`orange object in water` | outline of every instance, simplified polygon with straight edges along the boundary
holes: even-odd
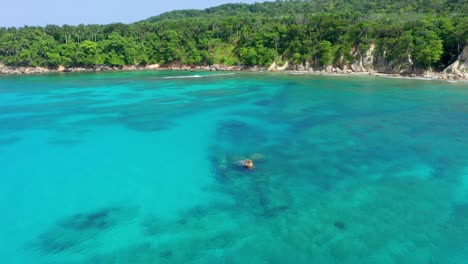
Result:
[[[245,159],[243,162],[243,166],[248,169],[253,169],[254,167],[253,161],[249,159]]]

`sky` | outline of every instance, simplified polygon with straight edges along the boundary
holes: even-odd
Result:
[[[245,3],[264,2],[264,0],[171,0],[167,1],[161,0],[122,0],[118,1],[114,0],[32,0],[14,1],[8,0],[1,3],[0,27],[43,26],[50,24],[62,25],[65,24],[71,25],[86,24],[107,24],[116,22],[129,23],[138,21],[169,11],[183,9],[202,9],[228,3]]]

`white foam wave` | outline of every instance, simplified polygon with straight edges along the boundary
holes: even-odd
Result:
[[[225,73],[221,74],[217,74],[207,75],[204,77],[211,77],[222,76],[233,75],[236,73]]]
[[[295,75],[303,75],[306,73],[304,72],[291,72],[288,74]]]
[[[160,78],[167,79],[177,79],[192,78],[199,78],[203,76],[200,75],[193,75],[189,76],[168,76],[162,77]]]
[[[226,73],[222,74],[218,74],[202,75],[194,75],[176,76],[169,76],[161,77],[159,78],[166,79],[177,79],[194,78],[199,78],[214,77],[230,75],[234,75],[236,73]]]

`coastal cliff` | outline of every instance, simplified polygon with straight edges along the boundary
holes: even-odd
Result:
[[[419,77],[435,79],[452,80],[468,80],[468,45],[466,45],[458,57],[457,60],[443,70],[439,72],[428,69],[424,69],[416,66],[411,58],[410,52],[404,58],[394,59],[389,59],[386,50],[378,50],[375,44],[372,42],[367,50],[361,50],[357,48],[352,49],[350,54],[353,60],[347,62],[343,62],[343,56],[336,64],[321,66],[310,62],[306,62],[299,64],[286,64],[281,68],[274,62],[268,69],[268,71],[300,71],[320,73],[353,74],[385,74],[406,77]]]
[[[139,70],[178,70],[193,71],[197,70],[202,71],[249,71],[253,72],[264,71],[276,72],[287,71],[293,71],[308,72],[320,74],[363,74],[376,75],[374,74],[408,77],[418,77],[434,79],[451,80],[468,80],[468,45],[466,45],[456,61],[440,72],[425,70],[415,67],[411,59],[411,54],[407,54],[406,60],[401,61],[389,60],[386,56],[387,52],[384,50],[379,53],[374,43],[372,43],[367,50],[363,51],[357,48],[352,50],[350,56],[355,59],[346,63],[341,59],[336,65],[317,66],[316,64],[309,62],[298,64],[291,63],[287,60],[281,66],[274,62],[268,67],[236,65],[238,66],[231,66],[218,64],[195,66],[179,64],[160,65],[159,64],[114,66],[98,65],[90,67],[69,67],[59,66],[54,68],[38,67],[16,67],[6,66],[0,63],[0,74],[16,75],[27,74],[39,74],[69,72],[84,72],[117,71],[122,70],[126,71]]]
[[[458,56],[457,60],[450,65],[445,69],[444,69],[443,73],[447,75],[453,75],[461,77],[464,77],[464,79],[467,79],[468,71],[468,46],[467,44],[464,48],[462,53]]]

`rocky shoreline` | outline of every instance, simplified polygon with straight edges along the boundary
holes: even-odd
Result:
[[[228,66],[219,64],[200,66],[194,66],[177,64],[163,65],[156,64],[142,65],[111,66],[103,65],[97,65],[90,67],[68,67],[60,66],[56,68],[34,67],[12,67],[6,66],[0,63],[0,74],[16,75],[25,74],[40,74],[66,72],[88,72],[111,71],[156,70],[200,71],[241,71],[262,72],[266,71],[271,72],[288,72],[335,75],[373,75],[406,78],[416,78],[461,81],[468,81],[468,45],[466,45],[455,61],[441,72],[436,72],[428,70],[416,69],[408,54],[408,62],[405,64],[394,64],[383,61],[379,61],[379,57],[375,53],[375,46],[373,43],[368,50],[361,55],[352,53],[356,59],[353,63],[349,63],[345,64],[341,59],[336,64],[340,66],[314,67],[309,63],[299,64],[289,64],[288,60],[282,65],[278,65],[274,61],[269,67],[247,66]]]
[[[158,64],[153,64],[142,66],[134,65],[118,67],[114,66],[73,67],[67,68],[61,66],[57,68],[33,67],[11,67],[0,64],[0,75],[44,74],[55,73],[78,72],[124,71],[149,70],[164,70],[187,71],[229,71],[270,72],[288,72],[304,74],[341,75],[370,75],[403,78],[419,78],[445,80],[468,81],[468,73],[464,71],[451,71],[446,69],[442,72],[423,71],[408,73],[390,73],[374,71],[373,69],[367,69],[363,67],[344,66],[343,68],[329,66],[322,69],[313,69],[310,67],[302,65],[288,65],[288,63],[282,66],[278,66],[274,63],[269,67],[229,66],[218,64],[203,66],[176,65],[162,66]]]

